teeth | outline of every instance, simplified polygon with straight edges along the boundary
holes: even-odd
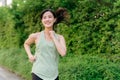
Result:
[[[50,24],[50,22],[48,23],[44,23],[46,24]]]

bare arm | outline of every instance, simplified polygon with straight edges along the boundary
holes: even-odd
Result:
[[[64,37],[60,35],[59,38],[59,40],[55,38],[57,37],[54,36],[54,32],[52,31],[50,31],[51,35],[52,38],[54,42],[57,49],[61,56],[65,56],[66,54],[66,45]]]
[[[61,56],[65,56],[66,54],[66,45],[65,40],[63,36],[60,36],[59,38],[59,42],[55,37],[53,40],[55,44],[57,49]]]
[[[35,58],[32,54],[30,49],[30,45],[34,43],[35,43],[36,36],[34,35],[36,34],[31,34],[26,40],[24,43],[24,47],[30,61],[30,62],[34,62],[35,60]]]

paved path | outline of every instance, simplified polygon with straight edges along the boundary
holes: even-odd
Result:
[[[24,80],[13,73],[10,72],[1,67],[0,68],[0,80]]]

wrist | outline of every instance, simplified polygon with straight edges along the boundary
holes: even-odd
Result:
[[[32,54],[28,54],[28,57],[34,56]]]

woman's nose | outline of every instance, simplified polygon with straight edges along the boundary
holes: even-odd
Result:
[[[46,20],[49,20],[49,17],[46,17]]]

